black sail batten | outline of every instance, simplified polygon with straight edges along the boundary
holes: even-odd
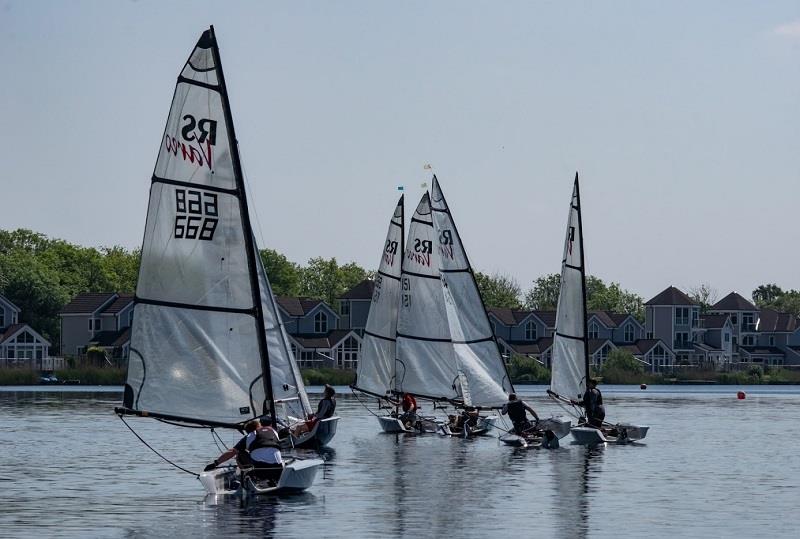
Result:
[[[180,309],[198,310],[203,311],[248,315],[255,316],[256,312],[254,308],[242,309],[226,307],[221,307],[213,306],[156,300],[134,296],[134,304],[144,304],[165,307]]]
[[[240,195],[237,189],[228,189],[211,185],[204,185],[159,177],[154,174],[151,181],[153,183],[159,183],[181,187],[201,191],[210,191],[218,193],[226,194],[237,197]]]
[[[277,425],[267,344],[266,340],[263,308],[261,302],[260,286],[258,277],[255,247],[255,237],[252,230],[239,152],[226,84],[222,67],[218,44],[216,40],[213,25],[208,31],[222,102],[222,107],[227,126],[227,132],[236,186],[239,193],[239,205],[242,222],[244,229],[245,249],[255,312],[256,331],[259,353],[261,358],[264,390],[269,407],[269,414],[273,425]],[[254,415],[259,415],[257,411],[253,410]]]
[[[576,208],[578,220],[578,230],[580,246],[580,267],[582,287],[582,305],[583,335],[585,358],[585,371],[587,379],[590,375],[589,345],[588,340],[588,325],[587,296],[585,266],[585,246],[583,238],[582,219],[578,173],[576,170],[574,186],[575,184],[576,204],[572,207]]]
[[[480,292],[468,254],[458,231],[457,226],[447,203],[445,196],[439,185],[438,190],[448,214],[450,214],[451,220],[455,235],[457,236],[462,247],[463,254],[467,265],[466,269],[470,275],[474,285],[478,291],[478,296],[480,299],[482,309],[481,311],[486,320],[487,327],[489,328],[491,335],[484,340],[493,340],[498,357],[500,357],[505,374],[505,378],[508,382],[510,387],[509,393],[515,392],[506,363],[503,359],[496,336],[491,329],[491,323],[488,319],[486,305]],[[438,186],[438,179],[434,173],[433,180]],[[501,385],[505,390],[504,384],[501,380]],[[430,208],[434,209],[432,203]]]

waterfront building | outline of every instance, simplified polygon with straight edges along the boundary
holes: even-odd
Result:
[[[63,366],[59,360],[50,356],[50,349],[51,343],[29,325],[20,321],[21,309],[4,296],[0,294],[0,368],[29,368],[39,370],[50,371]]]
[[[88,348],[101,348],[108,359],[127,359],[129,355],[130,341],[130,328],[133,318],[133,294],[103,292],[101,293],[83,293],[76,296],[64,306],[59,314],[61,322],[61,355],[85,358]]]
[[[368,316],[374,291],[374,281],[366,278],[338,298],[339,310],[342,326],[356,330],[359,334],[363,336],[363,330],[365,329]]]

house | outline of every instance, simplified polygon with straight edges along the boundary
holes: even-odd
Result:
[[[696,357],[695,344],[698,340],[700,313],[700,305],[683,292],[674,286],[670,286],[645,303],[645,330],[647,339],[659,339],[669,344],[675,355],[676,364],[689,366]]]
[[[701,314],[698,332],[698,340],[695,344],[696,355],[701,364],[707,364],[716,368],[727,368],[733,363],[733,327],[730,317],[725,314]]]
[[[0,368],[29,368],[48,371],[63,367],[63,362],[50,356],[50,349],[51,343],[26,323],[19,323],[19,317],[22,310],[4,296],[0,294]]]
[[[756,341],[754,345],[740,345],[740,356],[744,362],[760,363],[766,366],[800,366],[800,320],[792,314],[780,312],[769,308],[764,308],[759,311],[758,321],[756,327]]]
[[[105,292],[103,293],[82,293],[73,298],[68,304],[64,306],[59,314],[61,321],[61,346],[62,354],[72,356],[84,356],[88,348],[93,347],[103,348],[109,358],[127,359],[129,353],[130,341],[130,329],[133,319],[134,307],[133,294]]]
[[[362,337],[358,332],[350,328],[340,329],[340,315],[322,300],[308,298],[278,297],[276,299],[282,319],[292,347],[292,351],[299,366],[308,368],[321,367],[329,367],[345,369],[356,369],[361,352]]]
[[[341,323],[342,327],[358,330],[361,335],[366,327],[368,317],[375,286],[375,282],[369,279],[365,279],[350,289],[344,294],[338,298],[339,308],[339,313],[341,317]]]
[[[645,339],[645,329],[643,324],[630,314],[605,311],[590,311],[587,320],[589,359],[590,366],[600,370],[612,350],[619,348],[630,351],[637,359],[647,364],[648,368],[654,372],[673,367],[675,356],[670,347],[659,339]],[[488,308],[487,313],[501,352],[507,359],[516,354],[536,359],[549,368],[551,368],[553,336],[556,324],[556,311],[538,311],[503,308]]]
[[[759,317],[759,308],[736,292],[732,292],[710,307],[709,313],[729,316],[733,327],[732,340],[732,352],[734,363],[747,358],[740,358],[740,346],[751,347],[756,346],[758,339],[757,324]]]

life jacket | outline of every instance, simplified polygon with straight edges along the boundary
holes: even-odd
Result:
[[[519,400],[515,400],[507,402],[507,413],[513,424],[514,423],[521,422],[527,420],[525,407],[523,402]]]
[[[318,406],[317,415],[319,419],[326,419],[332,417],[334,414],[336,406],[336,400],[332,397],[328,397],[321,400]],[[328,405],[324,413],[322,413],[322,404],[327,401]]]
[[[273,448],[280,449],[280,442],[277,433],[271,428],[263,428],[258,430],[254,433],[255,435],[252,440],[248,442],[247,447],[248,451],[252,453],[255,450],[263,448]]]

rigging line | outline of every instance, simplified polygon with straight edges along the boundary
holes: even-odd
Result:
[[[220,445],[217,441],[216,436],[215,438],[215,433],[214,428],[210,429],[212,438],[212,440],[220,453],[224,452],[223,448]]]
[[[257,225],[259,238],[259,245],[266,247],[262,226],[257,208],[255,202],[255,194],[245,167],[241,158],[242,151],[239,141],[236,142],[240,157],[240,166],[242,170],[242,175],[245,186],[247,192],[248,200],[253,202],[251,203]]]
[[[225,443],[221,438],[214,428],[212,426],[211,430],[212,434],[218,439],[220,443],[225,449],[225,450],[229,449],[227,445]]]
[[[199,474],[191,471],[171,461],[158,452],[158,451],[151,446],[137,433],[134,430],[125,420],[121,414],[118,414],[118,416],[125,425],[142,443],[167,463],[176,468],[199,479]]]
[[[371,414],[376,417],[380,417],[374,412],[362,401],[358,395],[358,391],[352,390],[351,392],[359,403]]]

